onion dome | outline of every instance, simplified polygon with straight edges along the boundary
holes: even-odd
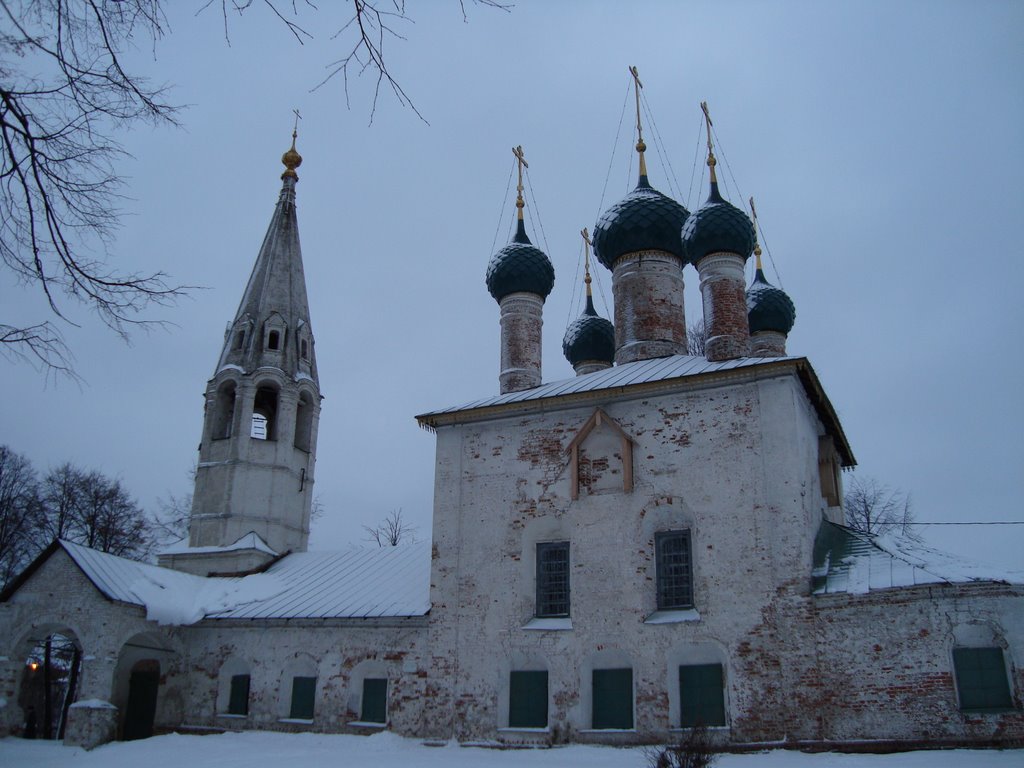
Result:
[[[768,283],[761,267],[759,253],[758,263],[754,281],[746,293],[750,334],[765,331],[771,331],[786,335],[791,331],[795,321],[795,307],[789,296],[782,290]]]
[[[562,346],[564,355],[571,365],[575,367],[581,363],[591,361],[612,364],[615,352],[615,340],[613,324],[608,320],[599,316],[594,307],[592,296],[588,295],[584,312],[568,326],[564,336]]]
[[[647,250],[658,250],[670,253],[682,259],[683,253],[680,237],[680,230],[690,213],[680,204],[650,186],[646,173],[642,173],[635,189],[604,212],[595,226],[593,240],[594,255],[609,270],[613,269],[615,261],[624,254]]]
[[[531,244],[525,230],[524,220],[519,218],[516,234],[511,242],[496,253],[489,262],[486,273],[486,284],[491,295],[498,301],[511,293],[524,292],[536,294],[546,299],[552,289],[555,277],[553,266],[545,253]]]
[[[688,217],[682,228],[681,238],[685,261],[695,264],[710,253],[725,252],[737,254],[744,259],[749,257],[755,245],[754,227],[747,214],[724,199],[719,192],[717,181],[712,180],[710,194],[706,203]]]

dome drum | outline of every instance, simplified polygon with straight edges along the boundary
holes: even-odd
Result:
[[[684,284],[682,264],[679,258],[665,252],[643,251],[618,258],[613,273],[613,284],[615,331],[615,363],[619,364],[685,353],[687,349],[684,307]]]

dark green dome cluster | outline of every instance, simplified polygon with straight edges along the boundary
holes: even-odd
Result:
[[[744,212],[721,197],[717,183],[712,182],[710,195],[706,203],[688,217],[682,228],[682,243],[684,260],[696,265],[699,260],[710,253],[725,252],[738,254],[744,259],[748,258],[755,246],[755,236],[752,222]]]
[[[753,282],[746,293],[750,334],[762,331],[773,331],[787,336],[794,324],[796,315],[794,303],[786,293],[767,282],[762,270],[758,268]]]
[[[527,292],[537,294],[546,298],[551,291],[555,280],[554,268],[545,253],[532,245],[526,233],[523,220],[520,218],[515,236],[511,242],[496,253],[489,262],[486,273],[486,284],[491,295],[498,301],[510,294],[517,292]]]
[[[613,205],[601,215],[594,229],[593,246],[595,256],[604,266],[611,270],[616,260],[624,254],[646,250],[662,250],[684,259],[679,231],[689,215],[688,211],[676,201],[651,187],[646,176],[642,175],[636,188],[620,201]]]
[[[601,317],[596,313],[591,296],[587,296],[587,303],[583,314],[568,326],[563,339],[563,352],[566,358],[574,367],[583,362],[598,361],[611,365],[614,359],[615,347],[614,327],[610,321]]]

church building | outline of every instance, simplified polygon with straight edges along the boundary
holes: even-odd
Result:
[[[0,734],[19,734],[26,717],[32,648],[58,634],[75,645],[59,732],[67,744],[93,745],[171,730],[247,729],[363,733],[387,729],[409,737],[498,745],[667,743],[702,725],[719,745],[827,746],[871,740],[901,746],[1020,745],[1024,739],[1024,575],[971,565],[902,537],[869,537],[844,526],[841,473],[856,463],[839,419],[808,359],[786,350],[796,313],[793,301],[764,276],[754,222],[720,192],[708,118],[708,200],[692,213],[651,185],[637,106],[638,181],[634,190],[606,210],[584,242],[612,279],[613,322],[595,310],[587,249],[585,309],[565,332],[563,350],[577,376],[545,383],[541,368],[542,309],[556,282],[553,264],[527,235],[521,152],[515,236],[489,260],[485,277],[501,322],[498,394],[415,417],[437,439],[432,542],[343,552],[307,552],[322,396],[296,216],[299,157],[293,136],[274,213],[207,388],[189,537],[148,565],[56,540],[0,596]],[[703,355],[688,352],[683,283],[691,264],[699,281],[706,336]],[[749,257],[757,259],[753,283],[745,284]]]

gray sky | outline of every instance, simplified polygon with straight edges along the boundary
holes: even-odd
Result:
[[[652,185],[695,209],[707,194],[700,164],[690,193],[705,98],[715,121],[721,177],[734,204],[754,194],[771,258],[798,314],[788,349],[811,360],[844,424],[862,473],[910,492],[922,522],[1024,520],[1019,487],[1022,463],[1022,243],[1019,224],[1024,201],[1024,5],[1014,2],[855,2],[723,3],[521,2],[509,13],[469,5],[465,24],[456,1],[409,5],[416,23],[402,26],[408,41],[387,40],[387,62],[430,126],[383,91],[371,126],[372,80],[350,81],[350,110],[339,80],[311,92],[341,48],[322,18],[302,12],[319,39],[300,48],[270,15],[256,10],[232,24],[229,47],[218,14],[186,0],[169,3],[172,34],[151,51],[140,51],[132,65],[174,85],[184,129],[142,129],[124,137],[132,198],[113,258],[124,270],[167,270],[177,282],[206,286],[176,307],[151,313],[174,324],[122,344],[82,308],[68,307],[82,328],[65,328],[86,385],[49,384],[28,367],[1,362],[5,393],[0,410],[0,441],[29,456],[40,471],[67,460],[118,476],[147,508],[169,492],[185,493],[201,430],[203,393],[276,202],[295,107],[300,108],[298,211],[324,401],[318,450],[317,491],[327,511],[313,529],[312,547],[331,548],[364,538],[362,527],[398,507],[429,538],[435,440],[413,422],[417,413],[494,394],[498,386],[498,309],[482,282],[488,258],[509,238],[514,208],[506,191],[516,143],[525,148],[533,198],[527,197],[530,234],[556,265],[556,285],[545,306],[544,379],[550,381],[573,375],[560,350],[564,327],[577,314],[580,231],[636,183],[628,65],[637,65],[656,125],[645,128]],[[1024,526],[924,528],[927,541],[1003,565],[1022,565]],[[50,319],[39,291],[15,288],[6,272],[0,280],[4,321],[25,324]],[[687,316],[694,321],[701,311],[695,269],[686,267]],[[675,180],[654,149],[659,134]],[[597,268],[610,301],[610,274]]]

